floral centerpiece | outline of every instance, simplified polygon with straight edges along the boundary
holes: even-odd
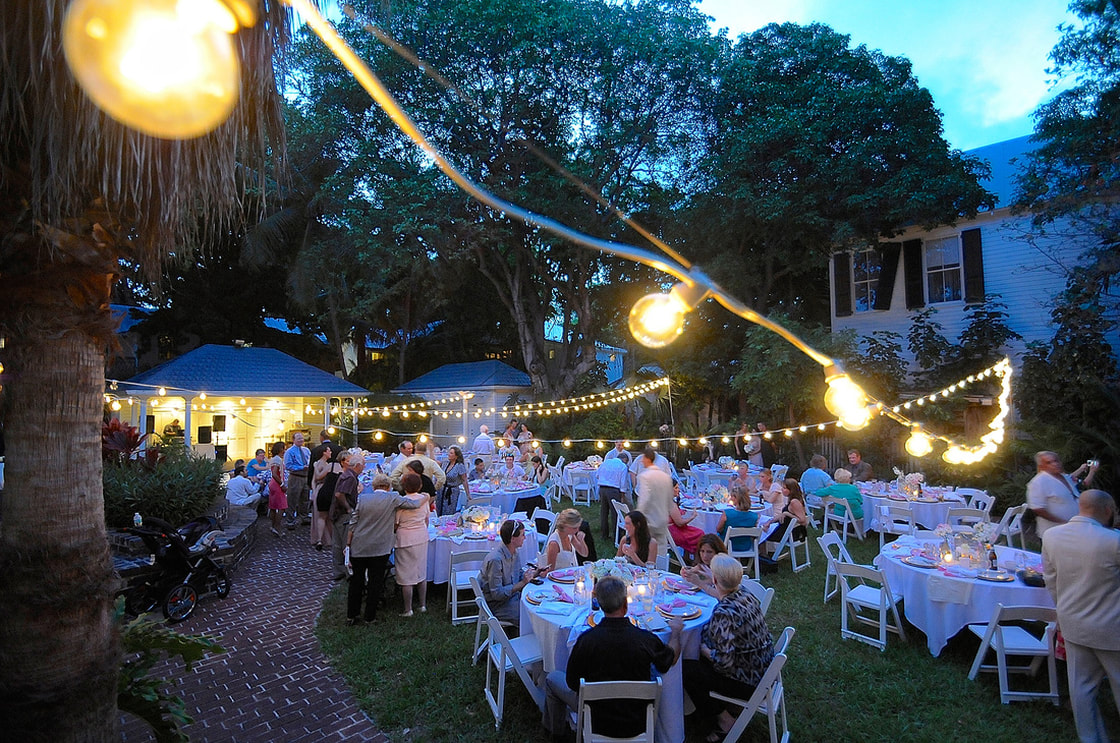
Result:
[[[593,468],[598,468],[602,464],[603,460],[602,456],[596,455],[592,455],[587,457],[585,461],[587,465]]]
[[[627,563],[624,558],[615,558],[611,559],[601,559],[595,562],[591,566],[591,574],[596,581],[608,576],[612,576],[621,580],[624,584],[629,585],[633,582],[634,578],[633,572]]]
[[[730,498],[728,489],[725,485],[719,484],[714,484],[709,486],[708,490],[703,495],[703,500],[706,505],[726,504],[730,503]]]
[[[735,469],[735,461],[733,457],[727,456],[720,456],[717,461],[721,468],[726,470]]]
[[[980,521],[972,527],[972,538],[980,545],[984,547],[990,546],[995,539],[999,536],[1000,529],[998,524],[994,524],[986,521]]]
[[[464,510],[462,514],[463,523],[472,525],[478,528],[481,528],[490,521],[491,515],[489,509],[484,506],[473,506]]]
[[[896,488],[899,493],[905,495],[908,500],[913,500],[921,495],[921,487],[925,479],[923,473],[904,473],[898,468],[892,468],[896,476]]]

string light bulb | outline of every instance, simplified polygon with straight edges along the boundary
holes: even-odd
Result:
[[[661,293],[648,295],[637,301],[630,311],[628,321],[630,330],[634,338],[647,347],[658,348],[668,345],[683,333],[685,317],[707,295],[707,290],[697,284],[690,286],[682,282],[675,285],[668,294]]]
[[[828,387],[824,397],[825,407],[840,420],[841,425],[847,430],[857,431],[866,426],[870,418],[868,407],[868,397],[861,387],[851,380],[852,379],[835,364],[826,369],[826,380]]]
[[[906,451],[913,457],[920,458],[927,456],[932,450],[932,442],[928,434],[923,432],[920,425],[915,424],[912,428],[910,437],[906,440],[905,447]]]
[[[195,138],[213,130],[227,118],[237,103],[241,81],[238,54],[233,36],[241,26],[252,26],[256,20],[254,5],[246,0],[77,0],[69,6],[63,22],[63,50],[67,64],[87,95],[107,114],[126,125],[153,136],[170,139]]]

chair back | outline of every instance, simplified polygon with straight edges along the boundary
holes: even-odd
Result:
[[[791,626],[786,626],[774,645],[774,654],[786,654],[788,646],[796,632],[795,628]]]
[[[847,549],[845,544],[837,534],[833,532],[828,532],[815,539],[825,555],[830,568],[835,562],[854,563]]]
[[[955,531],[971,527],[980,522],[985,522],[990,520],[990,516],[989,512],[979,509],[973,508],[950,508],[948,511],[946,521]]]
[[[760,583],[744,575],[741,584],[741,588],[751,594],[759,603],[762,614],[765,616],[774,596],[775,590],[771,587],[765,587]]]
[[[785,479],[789,469],[789,465],[773,464],[771,467],[772,476],[775,483],[780,483]]]
[[[1018,535],[1020,539],[1020,547],[1025,550],[1025,536],[1022,525],[1022,519],[1029,505],[1024,503],[1006,510],[999,524],[999,529],[996,539],[1005,538],[1007,546],[1013,546],[1013,536]]]
[[[889,534],[901,535],[905,534],[910,535],[917,531],[913,511],[909,504],[885,504],[879,506],[879,531],[880,551],[884,546],[884,535]]]
[[[475,575],[480,569],[482,563],[489,554],[489,550],[472,549],[461,551],[452,551],[449,561],[449,579],[454,579],[455,572],[465,569],[472,571]]]
[[[972,507],[983,511],[990,512],[995,502],[996,498],[995,496],[984,493],[978,493],[972,497],[970,505]]]
[[[587,743],[627,741],[649,743],[654,743],[657,714],[662,692],[662,681],[660,677],[652,681],[617,681],[589,682],[581,679],[579,694],[576,743]],[[622,739],[598,735],[593,732],[592,710],[590,703],[604,700],[633,700],[646,701],[646,724],[644,732],[634,737]]]
[[[853,585],[848,581],[855,581],[861,584],[873,583],[881,586],[885,584],[885,579],[881,570],[872,566],[843,562],[836,562],[835,569],[843,584],[850,587]]]
[[[538,533],[547,536],[551,531],[554,525],[556,517],[556,513],[538,508],[534,510],[531,518],[536,526]],[[546,529],[542,530],[538,521],[545,521],[549,524]]]
[[[666,552],[667,562],[675,561],[678,565],[678,572],[688,565],[685,558],[683,551],[676,543],[671,532],[667,531],[666,534],[668,542]]]
[[[725,542],[729,555],[741,561],[748,559],[752,561],[754,566],[754,580],[760,580],[759,549],[759,541],[763,532],[760,527],[728,527]],[[745,549],[738,549],[733,546],[733,540],[738,537],[750,537],[750,547]]]
[[[744,702],[740,700],[734,700],[743,707],[735,722],[724,738],[724,741],[737,741],[743,734],[749,722],[768,699],[773,699],[777,694],[775,687],[781,685],[781,671],[788,657],[781,653],[776,653],[774,657],[750,698]],[[712,697],[723,699],[727,699],[713,692]]]
[[[566,460],[564,456],[559,457],[555,466],[555,469],[558,469],[562,471]]]
[[[978,507],[973,503],[973,499],[977,496],[987,496],[987,492],[981,489],[964,487],[957,487],[954,492],[956,495],[963,499],[965,505],[969,507]]]
[[[468,500],[467,505],[468,508],[477,506],[488,507],[492,505],[492,496],[487,495],[485,496],[476,496],[472,494]]]

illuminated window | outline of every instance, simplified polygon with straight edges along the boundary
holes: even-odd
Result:
[[[930,304],[962,300],[962,265],[960,243],[957,235],[945,238],[925,241],[925,252],[927,287],[927,300]]]

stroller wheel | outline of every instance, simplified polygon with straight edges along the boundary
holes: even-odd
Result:
[[[218,597],[224,599],[229,595],[231,583],[223,568],[218,567],[214,575],[214,590]]]
[[[182,584],[173,588],[168,594],[163,605],[163,614],[172,622],[177,622],[187,619],[193,612],[197,604],[197,593],[193,587],[188,584]]]

